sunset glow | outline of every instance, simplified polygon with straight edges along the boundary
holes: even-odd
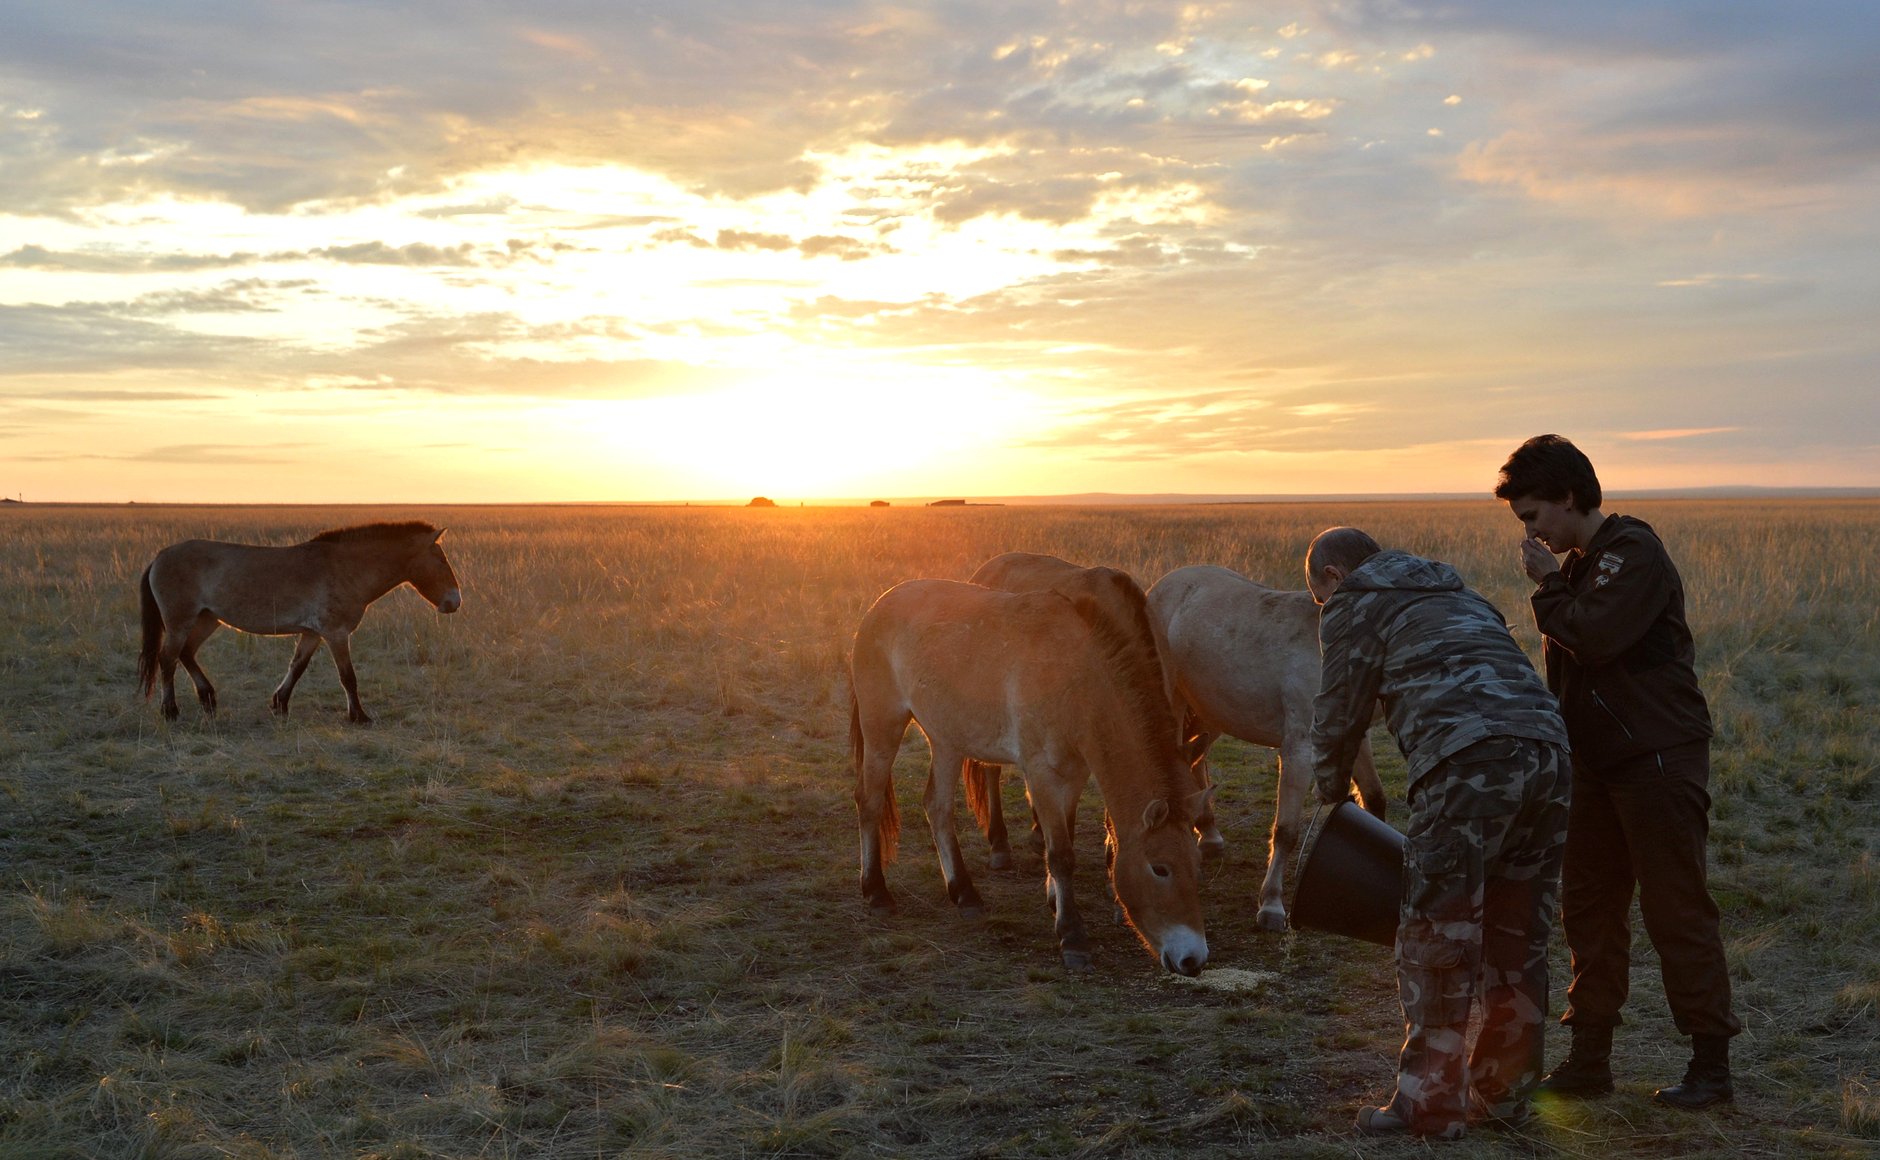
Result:
[[[28,3],[0,51],[0,491],[43,500],[647,500],[1158,492],[1226,494],[1485,490],[1508,446],[1542,429],[1572,434],[1620,487],[1880,485],[1875,337],[1856,304],[1873,298],[1871,119],[1806,97],[1806,86],[1875,46],[1876,29],[1777,21],[1721,28],[1675,13],[1630,32],[1624,9],[1528,27],[1496,6],[1463,4],[1438,24],[1404,12],[1351,23],[1337,6],[1217,5],[1130,13],[1025,5],[969,17],[944,7],[778,10],[661,7],[615,15],[551,2],[515,20],[422,5],[355,12],[370,35],[320,12],[267,4],[213,17],[186,6],[112,3],[81,25],[70,7]]]

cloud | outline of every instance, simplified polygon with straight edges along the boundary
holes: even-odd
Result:
[[[1618,438],[1630,441],[1644,441],[1651,442],[1686,439],[1717,434],[1732,433],[1742,429],[1738,427],[1705,427],[1625,432],[1619,434]]]
[[[18,458],[31,462],[57,463],[62,462],[103,461],[200,466],[272,466],[304,459],[302,453],[312,446],[304,443],[283,442],[253,445],[205,444],[171,444],[126,454],[91,452],[52,452],[23,455]]]
[[[668,393],[723,384],[728,372],[685,362],[644,357],[545,357],[514,354],[517,349],[551,350],[566,342],[615,339],[622,332],[616,319],[537,326],[507,314],[437,317],[418,314],[367,334],[356,344],[337,349],[202,332],[152,320],[166,315],[268,310],[252,296],[281,288],[259,283],[232,283],[220,291],[200,295],[161,293],[119,303],[81,303],[62,306],[0,307],[0,345],[10,352],[0,383],[31,379],[33,396],[86,398],[82,389],[47,391],[45,380],[59,376],[90,378],[129,372],[187,373],[196,384],[244,391],[344,387],[366,395],[402,391],[450,396],[585,397],[617,398]]]
[[[174,274],[266,264],[284,264],[316,260],[344,264],[405,266],[414,268],[488,266],[504,265],[526,257],[540,259],[573,251],[576,247],[566,243],[509,239],[500,247],[479,246],[469,242],[443,246],[424,243],[391,244],[376,240],[295,251],[239,252],[220,254],[110,250],[55,251],[32,243],[0,255],[0,267],[51,272],[103,274]]]
[[[183,273],[251,265],[266,259],[261,255],[252,253],[198,254],[171,252],[102,251],[51,251],[42,246],[29,244],[0,255],[0,267],[58,272],[108,274],[153,273]]]
[[[139,317],[140,308],[131,304],[106,305],[81,303],[61,306],[0,306],[0,346],[9,352],[1,373],[6,377],[55,374],[101,375],[127,371],[149,372],[188,369],[211,375],[265,359],[266,345],[256,340],[186,331]]]
[[[196,391],[165,390],[148,388],[128,389],[90,388],[68,386],[22,387],[16,383],[8,387],[7,394],[9,398],[65,401],[85,403],[148,403],[213,401],[225,397],[218,394]]]
[[[340,262],[374,265],[429,266],[467,266],[476,264],[477,249],[468,241],[452,246],[439,246],[422,243],[392,246],[380,241],[369,241],[350,245],[326,247],[309,251],[308,256]]]

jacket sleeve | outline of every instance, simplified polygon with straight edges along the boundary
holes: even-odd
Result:
[[[1594,578],[1577,594],[1561,572],[1546,576],[1531,598],[1536,625],[1542,634],[1571,653],[1582,666],[1594,667],[1613,662],[1638,642],[1658,618],[1672,595],[1662,547],[1639,538],[1626,538],[1611,545],[1590,562]],[[1616,570],[1602,571],[1599,560],[1610,552],[1623,558]]]
[[[1320,625],[1322,664],[1320,691],[1315,700],[1311,741],[1313,790],[1320,801],[1335,802],[1348,796],[1353,761],[1371,721],[1381,681],[1383,650],[1381,638],[1361,621],[1360,606],[1363,598],[1333,598],[1323,609]]]

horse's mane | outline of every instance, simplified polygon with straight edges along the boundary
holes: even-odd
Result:
[[[425,521],[404,521],[400,522],[377,522],[327,530],[311,538],[308,542],[347,543],[401,539],[423,534],[434,536],[439,529]]]
[[[1069,582],[1059,585],[1059,591],[1070,596],[1081,617],[1088,623],[1104,658],[1110,665],[1129,713],[1147,736],[1175,737],[1166,684],[1144,592],[1127,574],[1110,568],[1091,568]],[[1177,784],[1165,770],[1161,790],[1172,805],[1188,794],[1190,788]]]

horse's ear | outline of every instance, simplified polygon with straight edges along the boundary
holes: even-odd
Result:
[[[440,542],[448,528],[439,528],[436,532],[433,538],[433,543]]]
[[[1153,830],[1167,820],[1169,816],[1169,806],[1166,799],[1156,798],[1149,802],[1144,811],[1142,820],[1145,831]]]
[[[1214,795],[1215,787],[1209,786],[1189,796],[1186,800],[1190,818],[1199,818],[1205,816]]]

